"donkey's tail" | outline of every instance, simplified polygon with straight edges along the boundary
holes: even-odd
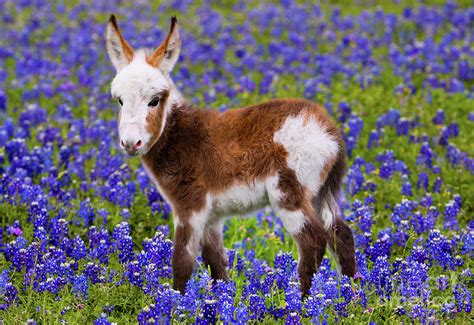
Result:
[[[340,146],[339,150],[336,157],[336,160],[326,178],[317,195],[313,199],[313,206],[316,211],[318,216],[322,219],[325,229],[328,229],[334,225],[336,220],[340,213],[338,205],[338,199],[342,189],[343,180],[346,170],[346,164],[345,160],[344,147]]]

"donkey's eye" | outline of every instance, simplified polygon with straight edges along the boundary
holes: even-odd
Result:
[[[121,106],[123,106],[123,101],[119,98],[118,97],[118,101]]]
[[[153,107],[157,106],[160,100],[160,97],[156,97],[152,99],[148,104],[149,107]]]

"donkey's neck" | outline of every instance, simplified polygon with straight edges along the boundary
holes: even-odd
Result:
[[[169,144],[170,138],[170,134],[177,131],[173,129],[175,128],[177,123],[176,123],[179,119],[181,114],[182,106],[176,100],[172,101],[170,97],[168,100],[168,105],[170,105],[166,118],[165,124],[163,130],[155,144],[152,146],[146,154],[142,156],[142,160],[151,161],[155,160],[159,157],[161,153]]]
[[[158,140],[142,158],[142,162],[150,172],[151,171],[155,177],[162,173],[166,173],[165,169],[170,163],[178,161],[182,154],[180,150],[184,142],[187,142],[188,138],[197,139],[193,134],[193,127],[190,127],[189,122],[194,120],[194,115],[199,114],[201,110],[197,110],[190,105],[184,102],[181,97],[181,101],[178,100],[173,103],[167,116],[164,128]]]

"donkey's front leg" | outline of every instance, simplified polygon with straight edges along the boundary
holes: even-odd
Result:
[[[223,219],[215,222],[208,225],[207,226],[204,232],[202,243],[202,257],[205,264],[210,267],[211,271],[211,275],[214,280],[222,280],[226,281],[229,279],[226,268],[228,264],[228,262],[223,242]]]
[[[174,244],[172,260],[173,274],[173,288],[184,294],[187,282],[190,278],[193,272],[198,251],[203,232],[203,228],[192,219],[191,219],[182,224],[175,216],[175,225]]]

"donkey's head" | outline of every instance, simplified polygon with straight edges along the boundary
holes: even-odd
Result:
[[[175,16],[171,20],[171,26],[168,35],[161,45],[155,50],[142,49],[135,51],[123,37],[117,24],[116,18],[113,14],[109,20],[106,35],[108,53],[113,64],[118,72],[112,83],[111,90],[112,98],[117,99],[121,107],[118,120],[119,128],[120,146],[128,154],[132,156],[145,154],[157,141],[163,131],[167,116],[173,104],[181,98],[170,77],[170,73],[178,58],[180,49],[179,27]]]

